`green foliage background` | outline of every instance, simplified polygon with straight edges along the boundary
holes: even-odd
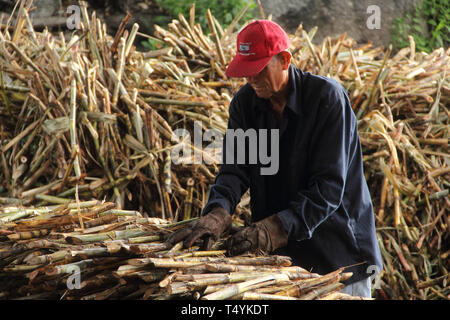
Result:
[[[395,49],[399,49],[409,45],[408,35],[412,36],[416,44],[416,49],[421,51],[430,52],[439,47],[448,47],[450,40],[450,0],[424,0],[416,6],[412,15],[408,14],[401,18],[395,19],[393,22],[392,44]],[[427,21],[425,26],[421,22],[423,18]],[[427,30],[424,31],[424,26]],[[429,36],[427,34],[428,30]]]

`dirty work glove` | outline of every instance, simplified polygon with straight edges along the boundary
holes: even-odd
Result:
[[[241,254],[246,252],[255,253],[261,252],[265,254],[269,254],[276,249],[287,245],[288,239],[287,235],[278,216],[274,214],[262,220],[252,224],[248,227],[244,228],[237,232],[227,240],[226,247],[227,245],[227,253],[232,256]]]
[[[216,241],[226,232],[230,229],[232,220],[231,215],[224,209],[220,207],[216,207],[208,213],[185,227],[173,233],[166,241],[173,246],[182,240],[184,248],[188,248],[192,246],[196,240],[201,239],[203,240],[202,250],[209,250]]]

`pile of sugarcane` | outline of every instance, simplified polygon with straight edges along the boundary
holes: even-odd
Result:
[[[342,282],[350,277],[352,273],[345,273],[343,268],[322,276],[292,265],[290,258],[282,256],[247,256],[225,257],[226,250],[221,249],[223,241],[210,251],[200,251],[198,247],[182,250],[182,243],[172,246],[165,242],[167,235],[193,219],[175,223],[159,218],[145,218],[137,211],[118,209],[115,203],[92,200],[47,207],[35,207],[21,208],[12,206],[0,208],[0,299],[72,299],[93,300],[116,299],[203,299],[207,300],[240,299],[300,299],[304,300],[319,299],[360,299],[338,292],[343,286]]]
[[[153,40],[165,44],[161,50],[138,52],[133,45],[139,26],[126,29],[127,15],[114,38],[105,33],[106,26],[82,6],[82,22],[70,39],[34,31],[28,13],[29,7],[21,0],[16,7],[16,17],[0,28],[0,203],[30,206],[68,203],[74,200],[104,199],[118,204],[121,209],[139,210],[144,216],[169,219],[172,223],[197,216],[207,199],[208,187],[213,181],[219,164],[189,141],[173,134],[177,128],[187,128],[194,135],[194,123],[200,123],[203,130],[213,128],[223,133],[226,128],[229,100],[243,82],[239,79],[227,79],[223,71],[235,52],[235,27],[241,15],[224,29],[208,11],[209,30],[204,30],[196,23],[194,5],[188,20],[181,15],[165,28],[156,25]],[[290,36],[293,64],[306,71],[336,79],[346,88],[358,119],[366,176],[373,199],[378,236],[385,266],[376,297],[395,299],[448,299],[449,212],[449,116],[450,88],[448,75],[450,52],[440,48],[429,54],[417,52],[412,37],[409,46],[393,54],[390,48],[373,48],[370,43],[360,45],[344,34],[336,38],[327,37],[318,45],[313,43],[316,28],[306,32],[301,26]],[[210,161],[191,164],[173,164],[170,151],[180,146],[199,152]],[[238,208],[238,214],[249,215],[247,197]]]
[[[203,55],[190,59],[177,57],[178,46],[168,47],[156,52],[136,52],[133,43],[140,27],[135,23],[129,31],[124,27],[131,16],[126,16],[116,35],[112,37],[105,33],[106,27],[93,13],[90,17],[85,6],[81,6],[82,22],[67,42],[64,35],[54,36],[46,31],[39,33],[34,31],[28,14],[32,1],[18,1],[16,7],[16,16],[13,33],[7,25],[0,32],[0,58],[2,67],[0,81],[1,102],[0,109],[0,203],[19,203],[25,205],[42,205],[48,203],[64,203],[77,197],[81,199],[102,198],[115,202],[122,208],[139,208],[145,215],[179,220],[198,215],[206,200],[208,188],[217,171],[217,157],[187,166],[172,164],[171,150],[180,146],[208,157],[206,153],[195,148],[193,139],[182,139],[173,132],[178,128],[192,130],[195,122],[203,129],[214,128],[223,134],[226,128],[230,91],[219,94],[216,88],[225,84],[217,83],[218,74],[223,77],[225,64],[214,49],[214,41],[205,35],[197,23],[193,28],[204,46]],[[209,15],[210,22],[218,23],[213,16]],[[167,34],[165,40],[170,43],[171,36]],[[159,33],[164,33],[163,28],[158,28]],[[193,156],[183,160],[193,160]]]
[[[446,299],[450,298],[449,275],[449,240],[450,217],[449,213],[450,203],[448,195],[450,186],[449,175],[449,154],[447,145],[449,132],[448,119],[442,121],[433,121],[430,114],[422,114],[415,117],[394,121],[392,115],[386,115],[376,109],[363,118],[360,124],[361,139],[365,148],[364,158],[371,189],[375,192],[373,196],[378,237],[385,268],[379,293],[381,297],[397,299]]]

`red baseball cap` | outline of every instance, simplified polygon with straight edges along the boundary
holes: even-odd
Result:
[[[289,48],[289,39],[285,31],[277,23],[267,20],[256,20],[245,27],[240,31],[237,37],[237,52],[235,56],[228,66],[225,74],[229,77],[248,77],[258,74],[266,66],[273,56]]]

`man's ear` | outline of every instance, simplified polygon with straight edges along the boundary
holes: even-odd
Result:
[[[283,70],[287,70],[290,64],[290,63],[292,56],[290,52],[286,51],[283,51],[279,54],[281,55]]]

